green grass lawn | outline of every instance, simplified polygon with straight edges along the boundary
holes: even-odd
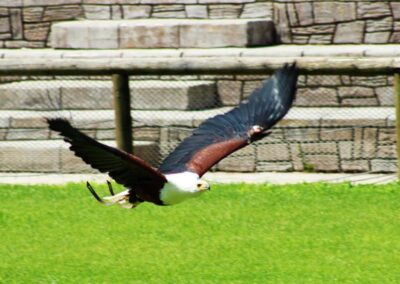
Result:
[[[298,283],[400,283],[400,195],[399,184],[372,186],[361,186],[317,184],[307,184],[287,186],[255,185],[214,185],[211,191],[198,198],[170,207],[160,207],[149,204],[141,205],[133,210],[100,206],[86,191],[84,184],[71,184],[64,186],[0,186],[0,228],[1,232],[0,255],[0,283]],[[101,185],[100,192],[106,194],[106,187]]]

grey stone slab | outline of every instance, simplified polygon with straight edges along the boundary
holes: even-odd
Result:
[[[249,3],[244,5],[243,11],[240,16],[242,18],[261,18],[273,20],[273,4],[268,2],[259,2],[257,3]]]
[[[299,23],[301,26],[305,26],[313,24],[313,18],[314,20],[313,13],[313,7],[311,2],[305,2],[303,3],[295,3],[295,7],[297,14]]]
[[[330,23],[348,21],[352,21],[356,19],[356,3],[352,2],[347,2],[349,3],[344,2],[330,1],[315,1],[314,4],[314,14],[315,20],[314,18],[315,23]]]
[[[389,3],[385,1],[374,2],[370,1],[361,1],[357,3],[357,17],[360,18],[380,18],[384,16],[390,16],[391,14]]]
[[[296,106],[335,106],[339,105],[339,102],[337,94],[336,88],[319,87],[320,88],[299,88],[297,92],[297,96],[295,102]]]
[[[239,57],[241,54],[243,49],[241,48],[217,48],[203,49],[191,48],[189,49],[181,49],[182,53],[181,57],[219,57],[217,56],[225,57],[223,56],[230,57]]]
[[[393,87],[389,87],[389,86],[387,87],[379,87],[375,89],[375,94],[376,92],[379,102],[379,104],[382,106],[393,106],[394,104],[394,100]]]
[[[395,159],[391,160],[383,159],[373,159],[371,162],[371,172],[378,173],[385,173],[396,172],[397,170],[397,162]]]
[[[337,56],[352,56],[356,57],[363,56],[364,50],[365,52],[366,46],[364,45],[341,45],[323,46],[313,45],[310,45],[303,47],[304,49],[303,55],[313,57],[311,56],[323,57],[328,56],[326,57]]]
[[[284,57],[299,57],[303,55],[304,51],[308,48],[307,46],[295,45],[279,45],[277,46],[262,47],[256,48],[252,48],[242,49],[242,53],[241,53],[243,57],[247,56],[254,57],[275,57],[278,55]]]
[[[106,20],[111,19],[111,11],[110,6],[100,5],[83,5],[84,14],[86,19],[93,20]]]
[[[231,155],[219,162],[216,168],[221,171],[236,172],[254,172],[256,168],[255,147],[254,145],[250,145],[237,151]]]
[[[145,18],[149,18],[150,16],[151,10],[151,6],[149,5],[123,5],[122,7],[124,19],[132,19]]]
[[[367,33],[365,35],[364,42],[367,43],[385,43],[389,42],[389,39],[391,32],[387,31],[383,32],[379,32]]]
[[[2,98],[0,101],[0,109],[38,110],[56,110],[61,108],[60,91],[60,87],[52,82],[42,81],[26,81],[24,82],[19,82],[4,84],[0,85],[0,97]]]
[[[353,21],[355,22],[342,23],[338,24],[336,30],[334,37],[334,43],[362,43],[363,40],[364,28],[365,23],[362,21]]]
[[[284,143],[279,143],[281,144],[261,144],[257,145],[256,151],[257,153],[257,160],[268,161],[286,161],[290,160],[290,158],[288,144]]]
[[[341,168],[342,171],[347,172],[363,172],[368,171],[370,170],[368,161],[366,160],[342,160],[340,164]]]
[[[165,21],[158,20],[154,21],[138,21],[124,22],[120,24],[119,29],[120,37],[119,48],[160,48],[164,47],[175,48],[179,48],[179,28],[178,24],[172,21]]]
[[[100,47],[104,49],[111,48],[118,48],[118,21],[74,21],[72,22],[61,22],[52,25],[51,40],[51,46],[54,48],[98,48]]]
[[[203,5],[185,5],[186,16],[189,18],[196,18],[203,19],[208,18],[208,13],[207,6]]]
[[[242,82],[238,81],[228,80],[221,80],[217,82],[218,92],[219,98],[223,106],[235,106],[239,104],[241,98]]]
[[[26,172],[30,172],[34,171],[39,172],[58,172],[60,168],[59,167],[60,157],[59,152],[60,142],[54,143],[47,141],[31,141],[28,143],[25,141],[2,141],[0,144],[0,171]]]
[[[134,109],[202,109],[214,107],[218,101],[216,91],[216,85],[210,81],[178,81],[174,82],[154,81],[130,81],[132,99],[131,106]]]

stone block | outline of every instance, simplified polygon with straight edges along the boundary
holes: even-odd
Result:
[[[362,43],[363,39],[364,31],[364,22],[362,21],[356,21],[352,22],[344,23],[339,23],[337,26],[336,31],[334,37],[334,43]]]
[[[180,81],[174,82],[152,81],[131,81],[131,94],[132,98],[131,105],[132,109],[178,109],[182,110],[193,109],[201,109],[214,107],[217,105],[218,101],[216,93],[216,87],[213,81]]]
[[[183,5],[157,5],[153,7],[152,13],[152,17],[155,18],[185,18],[186,16]]]
[[[333,33],[335,29],[335,25],[334,24],[331,24],[327,25],[317,25],[313,26],[303,27],[292,28],[292,32],[297,35],[306,35],[325,34],[331,34]]]
[[[50,137],[49,130],[47,129],[9,129],[5,138],[5,139],[9,141],[22,140],[45,140],[49,138]],[[2,132],[0,129],[0,133]]]
[[[363,158],[373,158],[376,156],[377,148],[378,129],[376,128],[365,128],[363,132],[363,141],[362,145],[363,153]]]
[[[353,129],[349,128],[330,128],[326,129],[322,129],[321,132],[321,139],[327,141],[341,141],[352,140],[353,136]]]
[[[218,80],[217,84],[219,99],[224,106],[236,106],[240,101],[241,96],[242,82],[238,81],[228,80]]]
[[[48,141],[43,142],[43,141],[4,141],[0,143],[0,171],[7,172],[7,171],[18,172],[59,172],[59,143],[51,143]]]
[[[365,35],[364,42],[367,43],[388,43],[391,32],[389,31],[385,32],[382,32],[368,33],[368,31]]]
[[[111,11],[110,6],[100,5],[83,5],[84,14],[86,19],[93,20],[104,20],[111,19]]]
[[[365,19],[370,18],[380,18],[384,16],[390,16],[391,14],[389,3],[385,1],[374,2],[370,1],[361,1],[357,3],[357,17]]]
[[[12,40],[8,41],[5,41],[4,43],[4,47],[7,48],[44,48],[46,44],[45,42],[41,41],[40,42],[36,41],[17,40]]]
[[[302,143],[301,146],[302,150],[306,155],[309,154],[337,154],[338,150],[337,148],[337,144],[334,142],[326,142],[324,143]]]
[[[281,43],[292,43],[291,29],[286,9],[286,4],[284,3],[273,3],[274,15],[274,22],[277,23],[277,31],[279,35]]]
[[[49,33],[50,28],[50,24],[48,23],[28,23],[24,25],[24,35],[25,39],[35,41],[46,41]]]
[[[378,106],[379,104],[376,98],[345,98],[343,99],[342,99],[340,104],[341,106],[350,107],[372,106]]]
[[[392,43],[400,43],[400,32],[393,32],[390,38],[389,42]]]
[[[23,21],[28,23],[31,22],[38,22],[42,20],[42,18],[44,11],[44,7],[27,7],[23,9]]]
[[[62,108],[65,109],[112,109],[112,87],[111,82],[107,81],[64,81],[60,82],[61,96]]]
[[[400,2],[395,2],[391,1],[390,3],[392,12],[392,15],[395,20],[400,20]]]
[[[123,15],[124,19],[130,19],[145,18],[149,18],[150,16],[151,10],[151,6],[147,5],[123,5],[122,7],[123,11]]]
[[[304,162],[306,166],[310,170],[318,172],[336,172],[340,170],[339,161],[339,159],[337,155],[306,155],[304,158]]]
[[[210,19],[234,19],[239,18],[240,13],[242,9],[241,5],[229,4],[221,4],[213,5],[213,4],[208,6],[209,16]]]
[[[95,134],[95,138],[98,140],[115,140],[115,129],[98,129]]]
[[[47,4],[43,15],[43,21],[53,21],[72,20],[82,16],[83,15],[83,11],[81,6],[79,5],[72,5],[52,6],[47,6]],[[72,2],[68,4],[73,4]]]
[[[290,158],[288,146],[285,142],[280,144],[258,144],[256,149],[257,155],[257,160],[266,161],[286,161],[290,160]]]
[[[339,97],[344,98],[348,97],[355,98],[363,98],[374,97],[374,92],[372,88],[362,87],[339,87],[338,90]]]
[[[366,23],[366,32],[370,32],[373,33],[383,31],[391,31],[393,26],[393,21],[392,17],[384,17],[386,18],[379,19],[367,20]]]
[[[77,4],[81,4],[82,0],[23,0],[23,6],[49,6],[66,5]]]
[[[1,17],[0,20],[0,33],[9,33],[11,31],[10,26],[9,18],[7,17]]]
[[[388,173],[397,172],[397,161],[395,160],[375,159],[374,158],[371,162],[371,172],[378,173]]]
[[[340,158],[343,159],[352,159],[353,157],[354,142],[352,141],[340,141],[339,143],[338,141],[339,152]]]
[[[112,5],[111,8],[111,19],[115,20],[119,20],[123,18],[122,9],[122,7],[118,5]]]
[[[59,110],[61,107],[60,92],[60,88],[56,85],[41,81],[26,81],[22,82],[17,82],[0,85],[0,95],[2,99],[0,101],[0,109],[23,110]]]
[[[296,101],[296,106],[337,106],[339,103],[337,95],[335,88],[319,87],[321,88],[299,88],[297,92]]]
[[[293,166],[291,162],[258,162],[256,167],[256,171],[259,172],[284,172],[293,171]]]
[[[11,30],[13,37],[13,39],[22,39],[23,37],[23,31],[22,14],[22,10],[20,9],[10,9],[10,16]]]
[[[380,144],[395,144],[396,142],[396,132],[394,128],[381,128],[379,129],[378,142]]]
[[[160,140],[160,128],[158,127],[135,127],[133,130],[133,139],[137,141],[153,141],[155,142]]]
[[[341,163],[341,170],[345,172],[365,172],[370,170],[368,161],[366,160],[352,160],[346,161],[348,160],[342,160]]]
[[[179,46],[179,25],[171,21],[172,22],[158,21],[153,22],[125,22],[121,24],[119,28],[120,34],[120,48],[159,48],[163,47],[178,48]]]
[[[395,159],[397,158],[396,145],[397,144],[393,144],[391,145],[381,145],[377,147],[376,153],[376,157],[379,158],[386,158]]]
[[[74,21],[70,22],[65,22],[57,23],[52,25],[51,40],[51,47],[56,48],[118,48],[118,25],[117,21]]]
[[[381,86],[386,86],[388,85],[387,78],[389,77],[385,76],[351,76],[351,83],[354,85],[374,87]]]
[[[287,141],[292,141],[290,142],[296,141],[300,142],[311,141],[318,141],[319,139],[319,129],[317,128],[313,128],[309,127],[311,128],[290,128],[284,129],[285,139]]]
[[[304,164],[303,162],[304,158],[304,154],[302,151],[300,144],[291,143],[289,146],[290,148],[291,159],[293,164],[293,167],[295,171],[303,171],[304,169]]]
[[[308,42],[310,44],[328,44],[332,43],[333,37],[333,35],[331,34],[324,35],[314,34],[316,35],[311,35]]]
[[[243,11],[240,16],[242,18],[261,18],[268,19],[272,20],[273,10],[273,8],[272,3],[266,2],[259,2],[257,3],[249,3],[244,5]]]
[[[293,28],[293,26],[298,26],[299,24],[297,15],[295,7],[293,3],[288,3],[286,4],[288,16],[290,24]]]
[[[321,24],[326,23],[331,23],[349,21],[354,21],[356,18],[356,10],[355,3],[350,2],[346,3],[347,2],[327,1],[315,1],[314,4],[314,19],[315,23]]]
[[[339,86],[342,84],[339,75],[308,75],[306,80],[307,84],[307,86],[319,87],[322,86]]]
[[[85,163],[82,159],[74,155],[74,153],[67,148],[70,148],[66,145],[62,145],[61,147],[60,145],[60,171],[63,173],[99,173],[101,172],[93,168],[89,165]]]
[[[308,26],[313,24],[313,10],[312,3],[310,2],[306,2],[302,3],[294,3],[297,14],[299,23],[302,26]]]
[[[221,171],[236,172],[254,172],[256,168],[256,161],[254,152],[255,150],[254,145],[251,145],[243,148],[224,159],[217,164],[217,169]]]
[[[208,18],[208,13],[207,6],[203,5],[185,5],[185,9],[187,18]]]

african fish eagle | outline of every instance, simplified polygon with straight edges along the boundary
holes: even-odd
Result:
[[[50,129],[59,132],[70,145],[72,151],[85,162],[101,172],[106,173],[118,183],[124,186],[127,190],[115,195],[109,182],[110,196],[101,199],[88,182],[87,187],[97,200],[106,205],[117,204],[127,208],[132,208],[144,201],[151,202],[158,205],[171,205],[179,203],[189,198],[197,196],[210,189],[210,185],[200,178],[216,163],[235,151],[269,135],[268,130],[286,115],[292,104],[295,97],[298,72],[295,64],[285,64],[282,68],[275,72],[273,76],[258,89],[254,90],[247,101],[241,103],[236,107],[224,114],[218,115],[205,121],[168,156],[156,170],[140,158],[128,153],[101,143],[89,137],[75,128],[66,120],[62,118],[46,118]]]

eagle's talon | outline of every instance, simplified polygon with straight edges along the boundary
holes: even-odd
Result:
[[[91,194],[92,194],[97,201],[103,204],[105,204],[105,203],[98,195],[95,191],[94,189],[88,181],[86,184],[86,185]]]
[[[113,190],[111,182],[108,180],[107,179],[107,183],[109,191],[112,197],[113,196],[115,195],[115,194]]]

